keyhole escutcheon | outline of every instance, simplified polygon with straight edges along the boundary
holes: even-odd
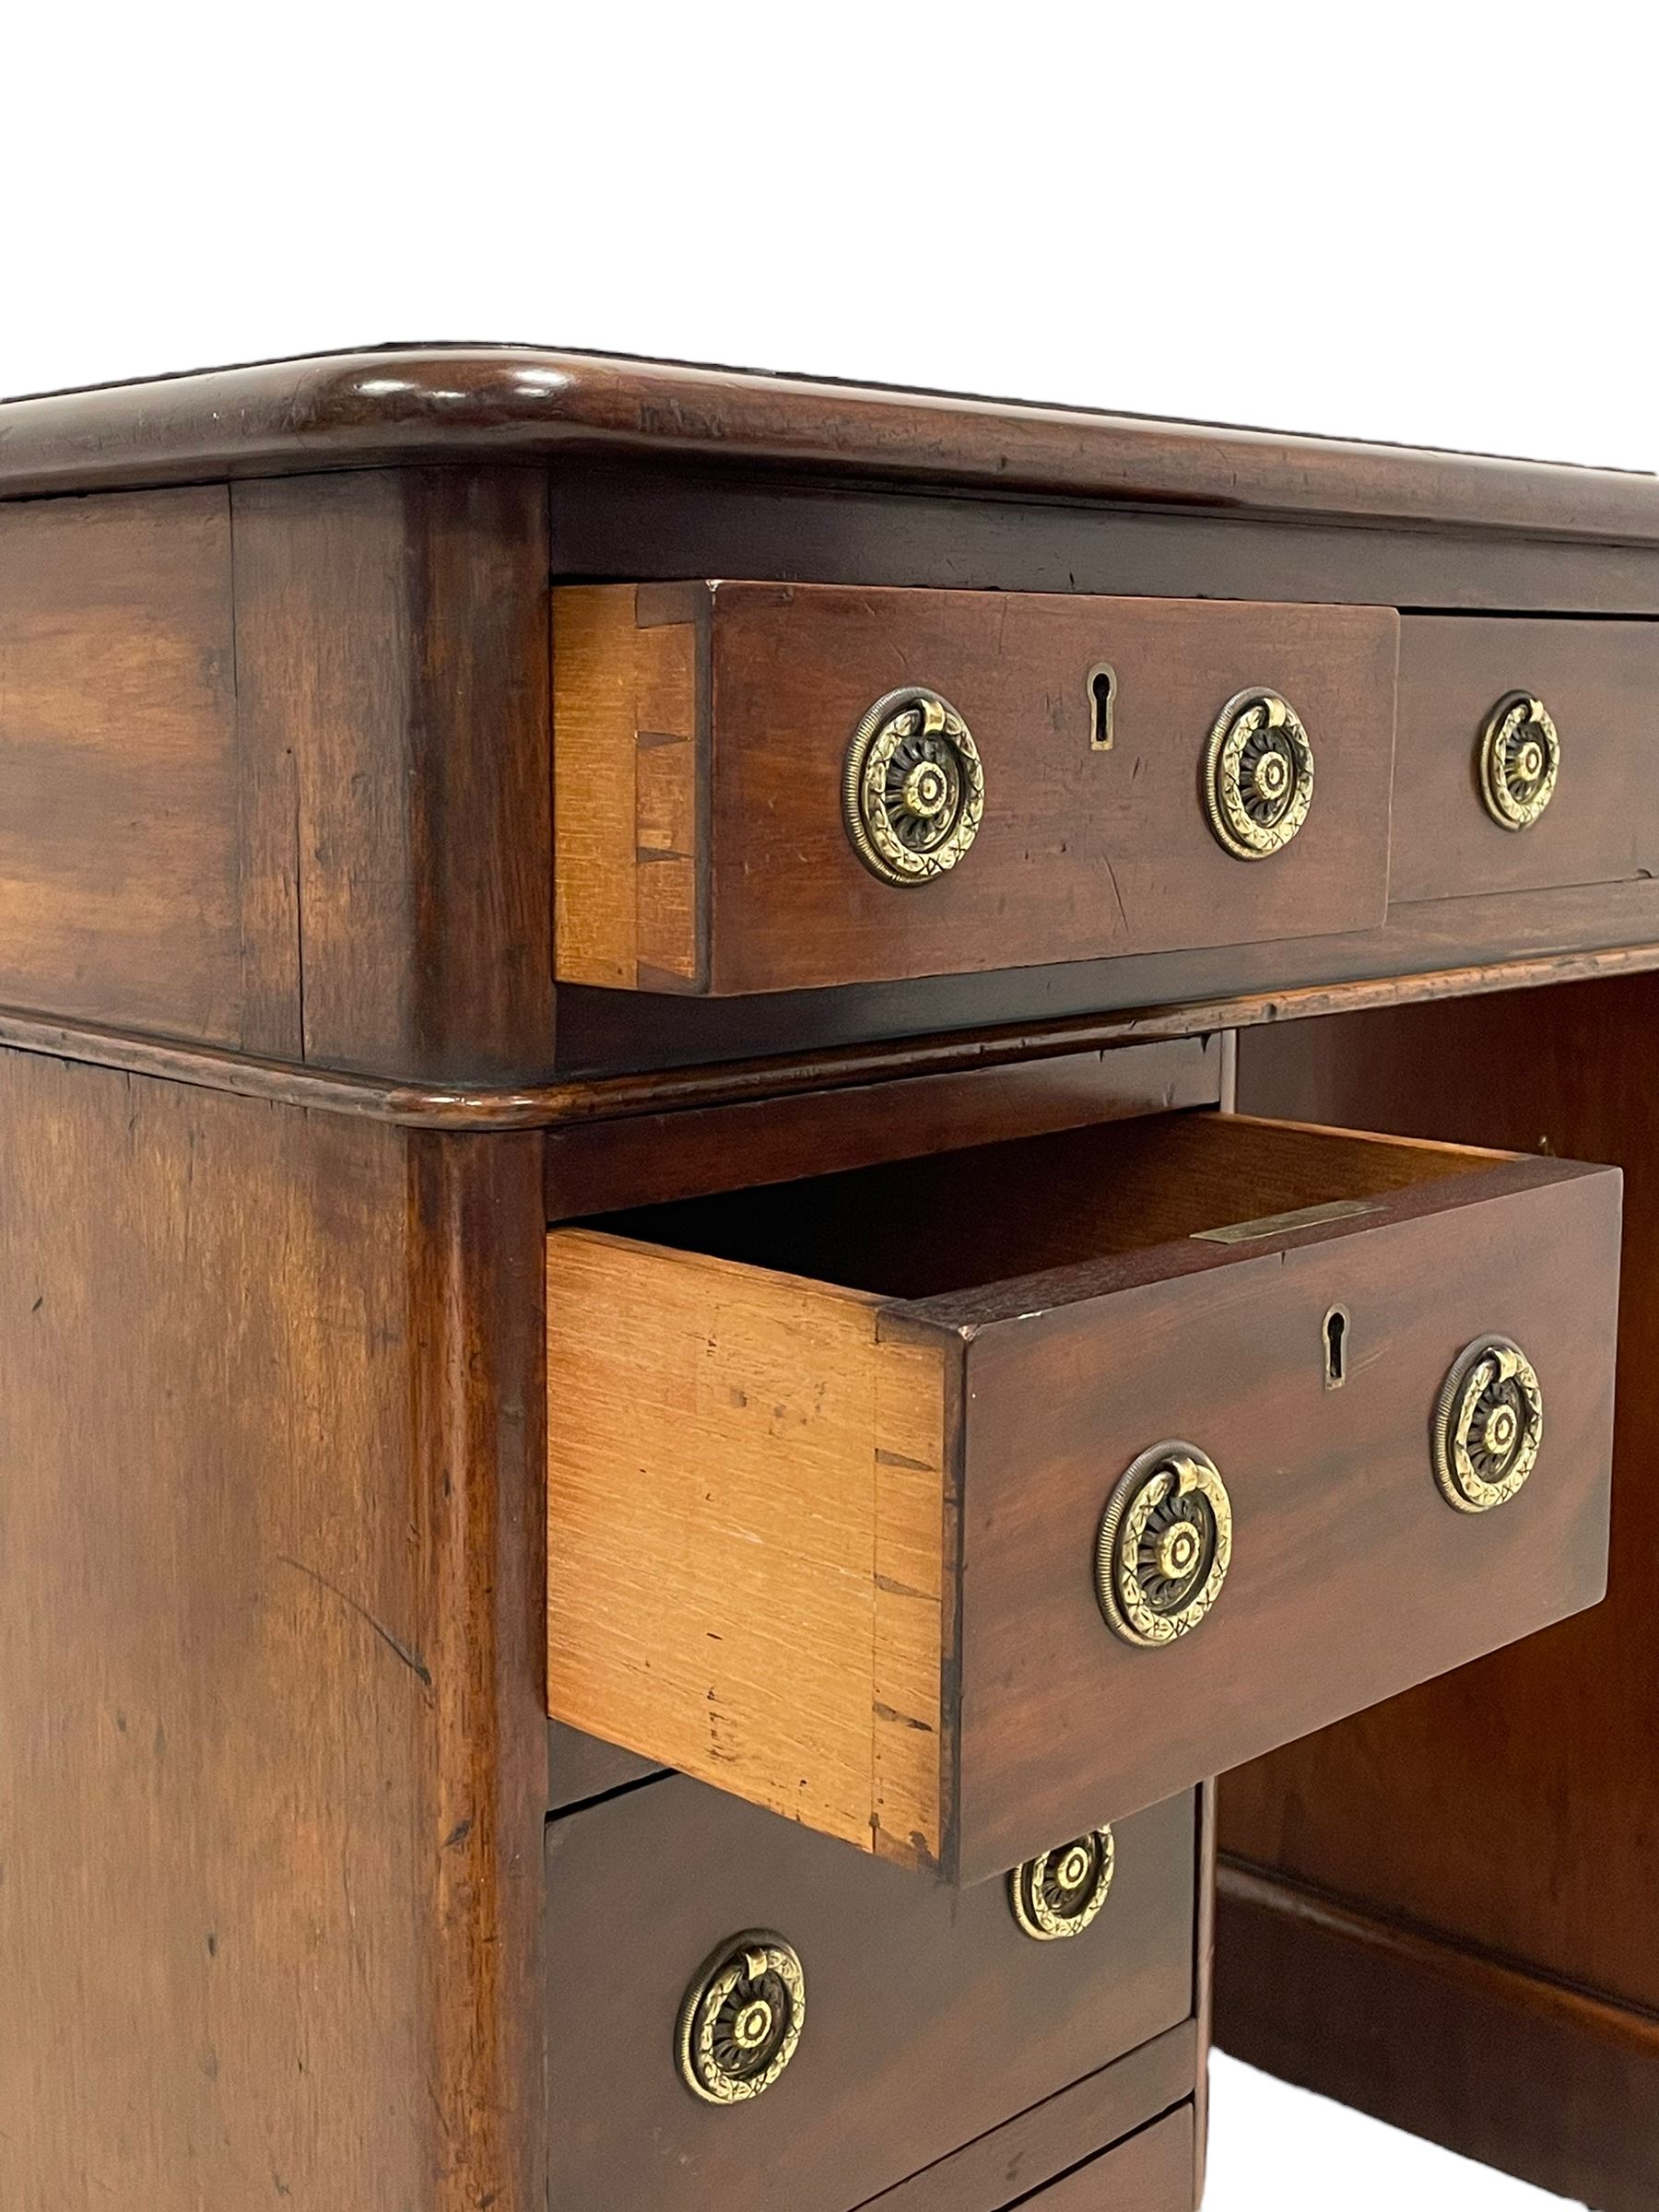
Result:
[[[1117,682],[1114,670],[1108,665],[1100,664],[1091,670],[1088,680],[1091,720],[1090,748],[1097,751],[1112,749],[1114,740],[1113,725]]]
[[[1335,1305],[1327,1312],[1323,1325],[1325,1388],[1331,1390],[1341,1388],[1347,1378],[1350,1318],[1346,1307]]]

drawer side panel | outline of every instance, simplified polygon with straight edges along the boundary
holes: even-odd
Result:
[[[884,1856],[936,1865],[945,1847],[940,1710],[945,1606],[944,1348],[877,1344],[877,1301],[794,1278],[582,1230],[558,1230],[548,1239],[549,1678],[552,1716]]]
[[[555,940],[558,980],[618,988],[699,988],[704,972],[703,704],[699,680],[706,597],[696,590],[603,585],[565,587],[556,594],[554,629]]]

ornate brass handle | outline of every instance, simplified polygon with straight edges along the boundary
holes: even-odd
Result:
[[[1506,1337],[1480,1337],[1465,1349],[1447,1374],[1437,1401],[1431,1430],[1436,1478],[1448,1501],[1461,1512],[1480,1513],[1504,1503],[1521,1488],[1533,1472],[1542,1441],[1544,1413],[1542,1391],[1536,1373],[1520,1347]]]
[[[978,832],[984,804],[984,779],[980,757],[967,724],[948,701],[931,690],[906,687],[879,698],[860,721],[848,748],[843,779],[843,815],[848,836],[864,865],[885,882],[900,886],[921,885],[951,871],[968,853]]]
[[[759,2098],[775,2083],[795,2055],[806,2017],[805,1974],[798,1954],[782,1936],[763,1930],[733,1936],[707,1961],[687,1993],[677,2027],[677,2053],[681,2077],[697,2097],[713,2104],[729,2105]]]
[[[1122,1639],[1140,1646],[1166,1645],[1199,1626],[1221,1591],[1230,1565],[1232,1522],[1230,1496],[1216,1465],[1198,1448],[1178,1441],[1161,1444],[1137,1457],[1113,1488],[1100,1527],[1096,1565],[1097,1595],[1107,1623]]]
[[[1053,1849],[1014,1869],[1009,1877],[1010,1899],[1014,1917],[1026,1936],[1041,1942],[1078,1936],[1095,1921],[1106,1901],[1115,1869],[1115,1845],[1109,1825]]]
[[[1252,688],[1236,693],[1221,710],[1210,732],[1204,759],[1203,794],[1212,832],[1227,851],[1243,860],[1261,860],[1280,851],[1301,830],[1313,793],[1314,759],[1307,732],[1292,706],[1275,691]]]
[[[1540,699],[1517,690],[1505,695],[1493,707],[1483,728],[1479,752],[1479,777],[1482,798],[1489,816],[1501,827],[1513,832],[1529,829],[1537,821],[1553,796],[1560,763],[1560,744],[1554,721]]]

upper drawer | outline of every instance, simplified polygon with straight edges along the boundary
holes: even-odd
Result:
[[[1384,919],[1398,618],[1389,609],[743,583],[567,587],[555,594],[556,967],[563,982],[724,994],[868,982],[1358,930]]]
[[[1200,1113],[1096,1129],[667,1206],[548,1238],[550,1695],[555,1716],[887,1856],[976,1880],[1592,1603],[1604,1586],[1619,1206],[1618,1172]],[[1447,1392],[1446,1441],[1431,1433]]]
[[[1652,733],[1659,709],[1659,622],[1416,617],[1402,623],[1392,890],[1395,901],[1607,882],[1659,873],[1659,786],[1651,771]]]

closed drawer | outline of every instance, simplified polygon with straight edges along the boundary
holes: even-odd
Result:
[[[1199,1113],[1080,1131],[557,1229],[548,1239],[550,1693],[555,1716],[888,1858],[975,1881],[1594,1602],[1604,1587],[1620,1180],[1617,1171]],[[1437,1473],[1434,1417],[1455,1370],[1455,1428]],[[1477,1477],[1469,1439],[1504,1405]],[[1469,1347],[1512,1343],[1489,1378]]]
[[[1396,901],[1610,882],[1659,874],[1659,788],[1652,773],[1653,732],[1659,714],[1659,622],[1418,617],[1402,623],[1392,894]]]
[[[1166,2116],[1134,2137],[1030,2196],[1016,2200],[1023,2212],[1190,2212],[1195,2191],[1195,2127],[1192,2105]]]
[[[564,588],[555,602],[557,974],[568,982],[725,994],[920,976],[1365,929],[1385,915],[1397,617],[1387,609],[722,582]]]
[[[783,2175],[793,2212],[847,2212],[1192,2016],[1197,1834],[1191,1796],[1147,1810],[1116,1829],[1112,1881],[1096,1919],[1076,1938],[1036,1942],[1021,1932],[1001,1883],[961,1895],[912,1879],[687,1780],[675,1777],[552,1824],[547,1836],[553,2204],[640,2212],[773,2212]],[[733,1954],[732,1938],[758,1934],[793,1949],[803,1977],[804,2018],[786,2021],[793,1993],[763,1980],[715,1993],[721,2025],[712,2059],[716,2084],[772,2073],[781,2031],[799,2024],[792,2053],[762,2093],[728,2105],[709,2101],[683,2078],[680,2020]],[[772,2017],[736,2025],[757,1994]]]

